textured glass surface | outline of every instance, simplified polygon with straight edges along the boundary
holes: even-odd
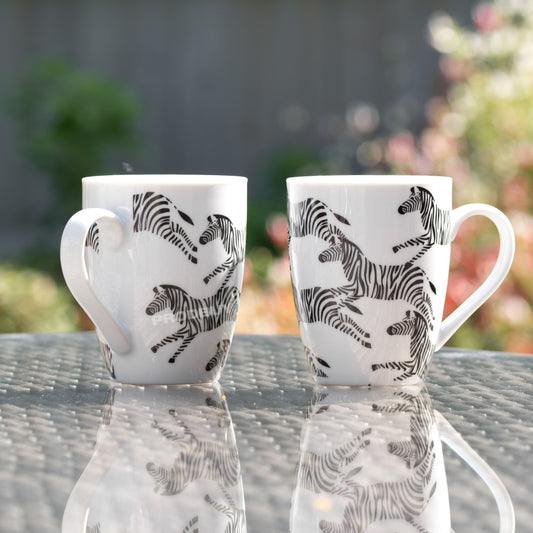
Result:
[[[126,390],[107,379],[94,333],[39,335],[5,335],[0,337],[0,532],[59,532],[66,503],[102,438],[102,429],[113,416],[113,389]],[[241,507],[238,498],[244,497],[247,531],[252,532],[288,531],[291,518],[291,502],[297,483],[301,436],[317,395],[300,340],[296,337],[236,336],[220,382],[223,404],[207,401],[206,406],[220,410],[219,423],[230,424],[226,449],[235,468],[227,479],[242,480],[242,490],[232,492],[222,489],[218,496],[203,497],[206,507],[223,512],[222,499],[234,500],[223,509]],[[533,433],[533,356],[444,349],[436,355],[427,378],[427,386],[433,409],[441,413],[502,480],[511,497],[516,515],[516,532],[529,531],[533,520],[531,497],[533,490],[533,471],[531,459]],[[443,445],[452,527],[456,533],[498,531],[498,511],[490,492],[477,475],[450,449]],[[130,497],[136,488],[127,483],[136,476],[129,476],[124,483],[110,484]],[[174,414],[183,401],[183,387],[174,393],[176,406],[166,412]],[[172,531],[193,530],[195,523],[174,524]],[[195,431],[190,422],[180,422],[181,431]],[[173,400],[173,388],[164,390],[165,401]],[[242,521],[242,517],[226,512],[227,520]],[[120,408],[135,422],[126,405]],[[237,445],[238,463],[233,455],[234,441]],[[130,438],[128,445],[135,448],[137,440]],[[152,427],[164,422],[162,414]]]

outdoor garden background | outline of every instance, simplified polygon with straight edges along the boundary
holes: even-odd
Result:
[[[290,175],[355,173],[447,175],[454,177],[454,203],[484,202],[496,205],[510,217],[516,233],[517,253],[510,275],[495,295],[460,329],[449,345],[533,354],[533,213],[533,3],[527,0],[501,0],[489,3],[400,1],[367,3],[360,1],[257,2],[238,0],[188,2],[161,0],[146,4],[109,2],[106,8],[81,0],[69,3],[4,0],[0,5],[0,141],[0,333],[87,330],[93,326],[71,298],[60,274],[58,251],[61,226],[80,206],[80,178],[86,175],[123,172],[222,173],[247,175],[251,180],[245,277],[237,324],[237,333],[298,334],[288,267],[284,179]],[[489,273],[498,252],[496,229],[483,219],[465,222],[453,246],[445,315],[465,299]],[[120,56],[101,45],[121,24],[133,26],[120,43]],[[147,68],[172,41],[165,72]],[[129,52],[129,39],[139,31],[143,59]],[[194,23],[205,30],[193,47],[187,26]],[[195,83],[182,76],[185,63],[194,71]],[[160,104],[175,99],[175,115]],[[147,99],[143,82],[157,88]],[[335,101],[335,109],[326,113],[324,101]],[[200,108],[205,119],[197,122],[193,113]],[[236,39],[231,46],[224,39],[230,34]],[[236,32],[220,30],[226,22]],[[252,20],[261,33],[248,26]],[[120,57],[122,68],[113,69]]]

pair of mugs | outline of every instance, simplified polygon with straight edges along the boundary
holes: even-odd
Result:
[[[294,297],[302,341],[311,370],[317,383],[333,385],[378,385],[411,384],[424,380],[432,356],[504,280],[514,256],[514,234],[509,220],[496,208],[483,204],[470,204],[452,210],[452,178],[423,176],[312,176],[287,179],[289,251]],[[247,181],[245,177],[185,175],[120,175],[83,178],[83,208],[68,221],[61,241],[61,264],[68,287],[94,323],[106,367],[112,380],[135,384],[188,384],[215,381],[220,377],[232,340],[242,283],[245,245]],[[492,272],[476,291],[442,322],[450,258],[450,244],[463,221],[475,214],[490,218],[499,231],[500,251]]]

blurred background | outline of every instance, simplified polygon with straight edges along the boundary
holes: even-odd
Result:
[[[92,328],[64,285],[57,257],[61,230],[69,216],[81,207],[81,177],[101,173],[205,173],[246,175],[249,179],[249,212],[245,280],[237,326],[239,333],[298,333],[288,270],[284,179],[290,175],[356,173],[441,174],[454,177],[454,203],[485,202],[498,206],[511,218],[517,237],[517,254],[511,273],[501,289],[455,335],[450,344],[465,347],[533,353],[533,319],[530,305],[533,293],[533,221],[530,189],[533,184],[533,3],[528,0],[505,0],[483,3],[459,0],[153,0],[0,0],[0,332],[67,331]],[[464,224],[452,248],[452,265],[445,314],[462,302],[490,271],[498,251],[497,236],[489,222],[472,220]]]

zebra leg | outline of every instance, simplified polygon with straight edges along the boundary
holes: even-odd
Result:
[[[231,278],[236,268],[238,263],[237,262],[233,262],[233,263],[229,268],[226,274],[223,282],[221,286],[221,288],[226,287]]]
[[[230,267],[232,263],[231,258],[229,258],[217,267],[207,276],[203,279],[204,283],[208,284],[211,279],[212,279],[220,273],[224,271]]]
[[[340,324],[338,327],[339,330],[344,333],[349,335],[361,344],[364,348],[371,348],[372,344],[366,341],[361,337],[370,338],[370,334],[362,329],[357,323],[347,316],[341,317],[339,315]]]
[[[186,332],[182,329],[181,329],[170,335],[164,338],[158,343],[151,347],[151,351],[156,354],[158,350],[164,346],[168,344],[179,340],[183,337]]]
[[[372,370],[375,371],[380,369],[399,370],[405,371],[408,368],[407,363],[403,362],[391,361],[389,362],[372,364]]]
[[[174,354],[169,360],[168,362],[170,363],[174,363],[176,359],[185,349],[196,336],[196,334],[191,334],[183,340],[179,347]]]
[[[427,251],[431,249],[432,245],[431,243],[426,243],[421,249],[409,262],[409,264],[411,264],[418,259],[424,255]]]
[[[410,239],[401,244],[393,246],[392,250],[395,254],[396,253],[402,249],[413,246],[418,246],[416,245],[424,244],[428,239],[429,235],[427,233],[412,239]]]

